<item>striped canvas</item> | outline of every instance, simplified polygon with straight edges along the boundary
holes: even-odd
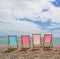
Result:
[[[44,43],[51,43],[52,41],[52,34],[45,34],[44,37]]]
[[[9,45],[12,46],[17,46],[17,43],[16,36],[9,36]]]
[[[40,44],[40,34],[33,34],[33,40],[34,44]]]
[[[28,35],[24,35],[26,36],[22,35],[21,39],[22,37],[22,44],[25,45],[30,44],[30,39]]]

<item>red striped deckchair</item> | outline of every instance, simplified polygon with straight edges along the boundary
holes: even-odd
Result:
[[[43,43],[44,48],[45,48],[49,49],[53,47],[52,36],[52,34],[44,34],[44,38]],[[46,43],[48,46],[45,46]]]
[[[21,38],[21,49],[25,50],[30,48],[30,36],[28,35],[22,35]]]
[[[41,34],[32,34],[32,49],[40,49],[40,48],[42,45]]]

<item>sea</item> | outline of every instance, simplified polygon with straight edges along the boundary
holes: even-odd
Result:
[[[8,46],[8,36],[0,36],[0,45],[3,46]],[[52,37],[53,46],[55,46],[60,47],[60,38],[58,38],[54,37],[53,39]],[[21,46],[21,37],[18,37],[18,45]],[[30,38],[31,42],[31,46],[32,44],[32,37]],[[42,39],[43,41],[43,36]]]

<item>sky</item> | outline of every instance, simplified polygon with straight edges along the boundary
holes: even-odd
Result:
[[[41,33],[42,35],[42,36],[46,33],[50,33],[48,34],[52,33],[54,37],[59,37],[60,35],[60,0],[0,0],[0,36],[3,35],[1,36],[8,35],[19,35],[19,36],[23,34],[26,35],[24,34],[32,35],[34,33]]]

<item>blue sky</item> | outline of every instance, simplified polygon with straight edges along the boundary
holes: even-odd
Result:
[[[42,33],[40,34],[48,33],[52,33],[54,37],[59,37],[60,35],[60,0],[0,0],[0,35],[19,35],[20,36],[22,34],[27,34],[31,35],[33,33]]]

